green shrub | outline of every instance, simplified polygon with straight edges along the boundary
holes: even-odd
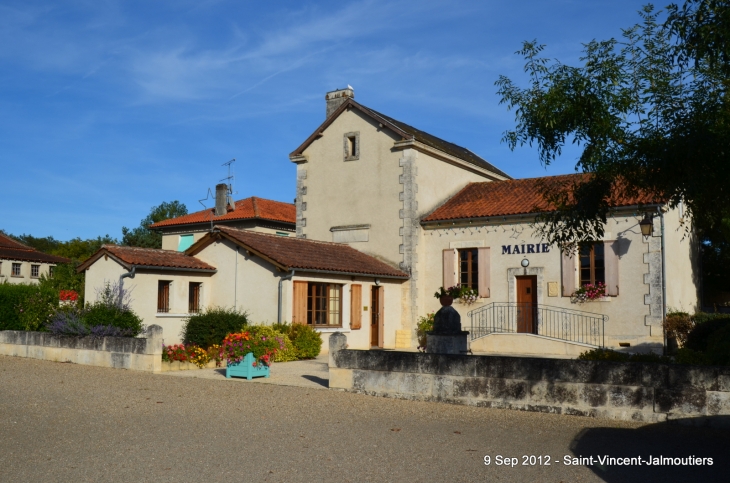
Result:
[[[52,278],[45,274],[41,274],[39,281],[40,287],[54,290],[57,292],[61,290],[73,290],[79,294],[79,303],[83,306],[85,276],[85,272],[79,273],[76,272],[76,263],[63,263],[55,266]]]
[[[22,330],[31,331],[45,331],[47,325],[51,320],[59,305],[59,294],[57,290],[45,289],[35,286],[35,290],[27,294],[16,307],[19,320],[22,326]]]
[[[712,365],[730,365],[730,324],[726,323],[723,327],[713,332],[712,336],[708,344],[706,355]]]
[[[653,353],[639,354],[629,354],[607,349],[598,348],[581,353],[578,357],[579,360],[606,361],[623,362],[665,363],[671,363],[672,359],[668,357],[659,355]]]
[[[316,358],[321,351],[322,341],[321,335],[310,326],[305,324],[292,324],[289,336],[299,359],[309,359]]]
[[[598,348],[581,353],[577,359],[580,360],[603,361],[610,361],[625,362],[629,360],[629,354],[622,353],[608,349],[602,349]]]
[[[274,362],[283,362],[294,361],[298,359],[296,351],[288,335],[280,330],[276,328],[286,324],[276,324],[271,326],[261,325],[249,325],[246,330],[255,336],[276,337],[282,340],[285,348],[276,352],[272,360]]]
[[[675,357],[675,361],[677,364],[700,365],[706,365],[710,364],[710,360],[705,353],[699,352],[685,347],[677,350]]]
[[[22,317],[18,307],[23,305],[25,301],[39,293],[43,294],[41,299],[50,300],[54,292],[51,290],[44,290],[35,285],[13,284],[6,283],[0,283],[0,330],[26,330],[26,325],[31,318],[29,317]],[[55,304],[58,305],[58,292],[55,292]]]
[[[248,323],[248,314],[231,308],[215,307],[205,309],[200,313],[191,315],[185,319],[182,334],[184,345],[193,344],[203,348],[207,348],[213,345],[220,345],[225,337],[231,333],[241,332]]]
[[[285,322],[283,323],[275,323],[271,325],[272,328],[277,331],[288,336],[290,332],[291,328],[291,325]]]
[[[425,316],[419,317],[416,330],[419,343],[419,347],[418,348],[425,351],[427,339],[427,332],[433,331],[433,327],[435,318],[435,312],[431,312]]]
[[[82,312],[81,319],[84,325],[90,329],[96,327],[114,327],[121,330],[130,337],[137,337],[144,329],[143,320],[130,309],[106,303],[103,301],[98,301],[87,305]]]
[[[730,324],[730,314],[720,314],[698,313],[693,316],[695,322],[695,326],[689,333],[684,347],[691,349],[695,351],[704,352],[708,350],[708,345],[715,332]]]

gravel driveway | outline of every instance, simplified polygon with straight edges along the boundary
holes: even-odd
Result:
[[[386,399],[322,389],[233,381],[221,378],[177,377],[0,356],[0,482],[158,481],[249,482],[480,481],[519,482],[632,481],[727,481],[730,431],[708,430],[664,424],[644,426],[638,424],[543,414]],[[553,461],[572,454],[621,456],[678,455],[716,458],[713,467],[568,466]],[[522,455],[550,455],[551,466],[522,466]],[[517,467],[494,464],[498,455],[519,458]],[[484,466],[484,455],[491,456],[491,465]]]

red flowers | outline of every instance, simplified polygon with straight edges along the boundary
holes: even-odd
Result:
[[[59,295],[60,302],[61,301],[73,301],[73,302],[77,301],[79,296],[77,292],[73,290],[60,290]]]

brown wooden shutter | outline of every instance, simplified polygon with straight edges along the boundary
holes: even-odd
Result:
[[[351,295],[350,326],[351,330],[357,330],[361,328],[362,318],[362,286],[359,284],[351,284]]]
[[[562,280],[562,295],[565,297],[569,297],[575,292],[576,286],[576,260],[572,254],[564,252],[561,252]]]
[[[491,297],[490,276],[491,268],[490,249],[489,247],[478,248],[478,291],[480,297]]]
[[[307,292],[308,282],[302,281],[293,281],[293,307],[292,324],[307,324]]]
[[[378,337],[378,347],[384,347],[385,316],[384,311],[384,288],[385,287],[381,286],[378,288],[379,292],[378,300],[379,304],[378,310],[379,312],[379,316],[378,320],[379,322]]]
[[[169,313],[169,295],[170,281],[158,281],[158,291],[157,312],[162,313]]]
[[[619,253],[618,241],[605,241],[604,244],[605,281],[607,290],[609,296],[618,296],[619,292],[619,285],[618,266],[619,262],[618,251]]]
[[[456,262],[456,250],[452,249],[444,249],[443,252],[443,287],[448,288],[457,285]]]

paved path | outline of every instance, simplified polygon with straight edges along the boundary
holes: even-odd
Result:
[[[657,481],[662,483],[688,481],[727,481],[730,431],[606,421],[585,418],[386,399],[329,390],[195,377],[177,377],[0,356],[0,482],[78,482],[91,481],[128,482],[156,481],[205,482],[367,482],[496,481],[500,482]],[[603,455],[620,456],[657,454],[714,457],[716,465],[709,469],[698,467],[675,468],[567,466],[553,462],[565,455]],[[495,466],[496,455],[516,457],[549,454],[551,466]],[[491,455],[492,465],[483,465],[484,455]]]

